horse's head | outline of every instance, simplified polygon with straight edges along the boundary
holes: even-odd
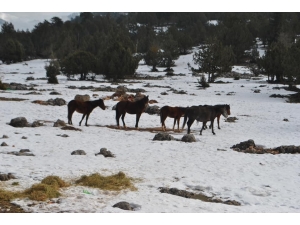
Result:
[[[98,106],[103,110],[107,109],[106,108],[105,104],[104,103],[103,99],[99,99],[98,102]]]
[[[229,116],[231,114],[230,109],[230,105],[225,105],[227,113]]]
[[[229,117],[227,116],[230,115],[230,109],[229,105],[224,105],[224,107],[222,109],[222,114],[225,118]]]
[[[149,101],[149,95],[145,96],[143,99],[143,101],[146,105]]]

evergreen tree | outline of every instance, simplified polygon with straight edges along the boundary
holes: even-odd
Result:
[[[234,56],[233,52],[230,47],[226,46],[224,47],[221,42],[216,39],[209,39],[207,44],[201,46],[198,52],[196,52],[193,56],[194,63],[198,65],[200,71],[208,74],[208,82],[214,82],[217,76],[225,72],[230,72],[234,61]]]
[[[144,56],[144,58],[146,65],[152,66],[151,72],[156,72],[158,71],[156,67],[157,67],[162,59],[162,52],[158,46],[159,45],[153,45],[151,46]]]
[[[139,60],[136,57],[132,56],[132,54],[129,49],[124,48],[119,42],[115,42],[105,50],[99,59],[98,62],[99,67],[98,68],[98,72],[99,72],[103,73],[106,77],[107,79],[111,79],[115,80],[122,79],[129,75],[133,75],[137,69]]]
[[[80,80],[86,80],[86,76],[90,73],[95,73],[96,71],[96,57],[92,54],[88,52],[84,51],[77,51],[65,58],[60,62],[61,68],[61,72],[67,76],[68,78],[77,74],[80,74]]]

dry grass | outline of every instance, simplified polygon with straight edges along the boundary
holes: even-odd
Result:
[[[80,185],[87,186],[95,188],[98,188],[103,190],[118,191],[125,189],[135,190],[137,189],[133,186],[132,181],[133,179],[126,176],[122,171],[117,174],[105,177],[97,173],[89,176],[84,175],[78,180],[75,183]]]
[[[41,181],[41,183],[32,185],[33,186],[29,188],[22,192],[14,192],[1,189],[0,190],[0,200],[9,201],[16,198],[25,198],[27,197],[32,200],[40,201],[44,201],[50,198],[56,198],[60,196],[61,195],[58,190],[62,187],[66,187],[70,185],[57,176],[48,176]]]

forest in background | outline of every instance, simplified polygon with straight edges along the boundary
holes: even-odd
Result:
[[[194,54],[194,61],[199,67],[192,70],[209,74],[209,82],[214,82],[215,78],[223,73],[230,72],[233,65],[246,65],[252,68],[254,74],[267,74],[270,82],[294,84],[299,84],[300,78],[299,72],[300,44],[300,13],[282,12],[231,13],[227,12],[142,12],[120,13],[101,13],[84,12],[69,21],[64,22],[58,17],[53,17],[50,21],[46,20],[37,24],[32,31],[16,30],[13,24],[6,22],[1,26],[0,39],[0,60],[7,64],[40,58],[51,59],[50,63],[45,68],[50,82],[55,82],[55,75],[63,74],[69,77],[75,74],[81,74],[81,80],[87,79],[87,74],[103,74],[108,79],[118,80],[134,74],[140,60],[144,59],[146,64],[152,66],[152,71],[157,71],[157,67],[163,67],[167,74],[172,75],[172,67],[175,66],[174,61],[181,55],[191,53],[192,47],[199,46],[199,51]],[[265,55],[260,57],[257,49],[259,40],[265,48]]]

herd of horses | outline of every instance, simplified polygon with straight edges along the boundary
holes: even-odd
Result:
[[[184,116],[184,121],[182,127],[183,130],[186,123],[188,126],[187,133],[190,134],[190,129],[194,121],[202,122],[202,127],[200,131],[200,135],[202,135],[202,131],[207,128],[206,122],[210,121],[210,128],[215,136],[214,127],[214,121],[216,117],[218,124],[218,129],[220,129],[219,121],[222,114],[226,119],[230,113],[230,105],[226,104],[220,104],[218,105],[202,105],[187,107],[179,107],[163,106],[160,110],[160,115],[162,130],[166,131],[165,121],[167,117],[174,118],[174,122],[173,129],[174,131],[176,122],[177,122],[177,128],[179,131],[179,126],[180,118]],[[141,114],[145,111],[147,106],[149,102],[149,96],[145,96],[139,100],[133,102],[127,100],[118,102],[115,109],[116,113],[116,117],[117,127],[120,128],[119,122],[120,116],[123,123],[123,127],[126,128],[126,125],[124,120],[126,113],[131,114],[136,114],[136,121],[135,128],[138,128],[138,125]],[[81,127],[81,123],[86,116],[85,126],[88,126],[87,122],[90,114],[98,105],[104,111],[106,107],[102,99],[91,101],[85,101],[71,100],[68,104],[68,124],[72,125],[72,116],[75,111],[84,115],[79,123]]]

